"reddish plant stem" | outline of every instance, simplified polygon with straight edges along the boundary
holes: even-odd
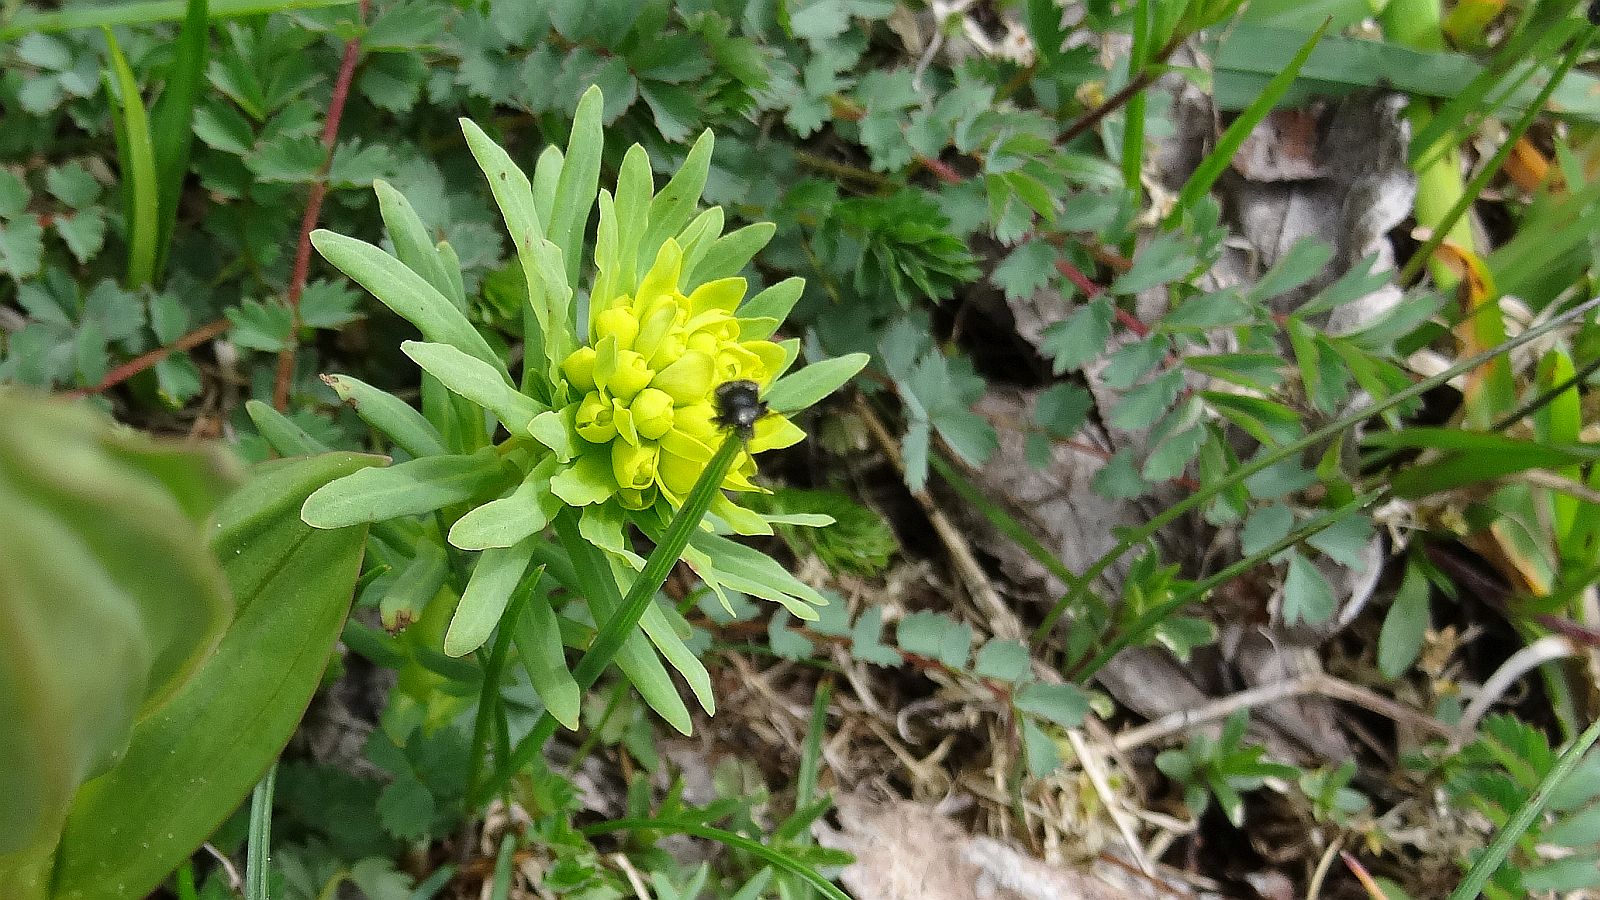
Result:
[[[1104,290],[1088,278],[1085,274],[1066,258],[1058,258],[1055,263],[1056,269],[1087,297],[1092,298],[1097,296]],[[1140,338],[1147,337],[1150,332],[1150,327],[1126,310],[1117,307],[1114,312],[1116,319]]]
[[[101,393],[152,367],[174,352],[186,351],[219,336],[231,327],[232,322],[224,318],[209,323],[185,334],[171,344],[149,351],[110,370],[96,386],[64,392],[63,396],[74,398]]]
[[[326,176],[331,165],[333,150],[356,67],[361,54],[360,37],[356,36],[346,42],[321,137],[326,156],[317,178],[312,184],[300,228],[295,260],[286,297],[294,321],[285,347],[279,353],[273,401],[279,412],[287,411],[290,385],[293,379],[298,331],[300,327],[299,305],[309,273],[311,250],[310,234],[316,227],[327,191]],[[364,23],[370,8],[370,0],[360,0],[358,22]]]

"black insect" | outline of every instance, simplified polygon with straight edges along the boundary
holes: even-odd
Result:
[[[758,384],[748,380],[735,380],[723,383],[716,388],[715,394],[719,410],[718,421],[722,426],[732,429],[744,439],[748,440],[753,433],[755,423],[768,412],[767,404],[760,399]]]

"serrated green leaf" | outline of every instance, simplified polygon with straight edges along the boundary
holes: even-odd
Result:
[[[1326,580],[1316,566],[1297,551],[1290,551],[1288,572],[1283,587],[1283,618],[1289,624],[1317,624],[1328,621],[1337,609],[1337,600]]]

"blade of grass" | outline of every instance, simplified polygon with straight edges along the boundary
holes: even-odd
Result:
[[[621,831],[633,831],[644,830],[683,834],[719,842],[731,848],[746,852],[761,859],[775,868],[801,877],[820,893],[831,900],[852,900],[849,896],[810,867],[779,850],[732,832],[694,822],[657,820],[642,818],[626,818],[599,823],[579,829],[586,837]]]
[[[1216,146],[1203,160],[1181,189],[1178,199],[1164,224],[1169,230],[1180,221],[1183,211],[1190,209],[1207,194],[1251,132],[1270,112],[1288,90],[1329,26],[1330,19],[1323,22],[1302,45],[1288,65],[1271,79],[1258,97],[1242,111],[1223,133]]]
[[[581,689],[587,691],[612,662],[679,559],[714,498],[719,495],[722,482],[743,444],[738,435],[730,432],[689,493],[616,610],[605,622],[572,674]],[[540,717],[532,731],[517,745],[507,766],[497,772],[495,778],[485,783],[469,801],[474,806],[480,805],[499,791],[501,781],[530,764],[557,727],[556,719],[546,710]]]
[[[1557,33],[1580,0],[1558,0],[1537,4],[1525,13],[1513,37],[1504,42],[1488,65],[1454,96],[1437,110],[1432,120],[1413,137],[1409,151],[1409,162],[1416,165],[1451,133],[1458,133],[1466,128],[1469,116],[1479,121],[1494,115],[1519,89],[1521,84],[1536,70],[1535,66],[1526,66],[1520,74],[1515,72],[1519,63],[1543,58],[1544,44],[1551,36],[1566,37]],[[1490,90],[1503,83],[1510,83],[1510,87],[1489,99]],[[1569,27],[1581,27],[1574,20]]]
[[[119,143],[119,167],[121,176],[130,187],[126,212],[129,245],[126,281],[128,287],[136,288],[151,284],[154,272],[158,223],[157,175],[149,122],[136,80],[111,30],[106,27],[103,31],[107,42],[111,65],[107,78],[115,84],[113,111],[120,110],[116,126],[123,139]]]
[[[1082,602],[1094,581],[1130,549],[1143,543],[1164,527],[1223,492],[1232,489],[1257,473],[1318,446],[1365,420],[1413,399],[1489,361],[1538,339],[1600,307],[1600,297],[1596,297],[1519,334],[1500,345],[1460,361],[1435,375],[1420,380],[1372,405],[1355,411],[1232,471],[1227,477],[1203,484],[1181,500],[1151,518],[1140,526],[1123,531],[1117,543],[1093,562],[1084,572],[1074,578],[1068,591],[1052,608],[1031,638],[1035,646],[1048,634],[1064,612]]]
[[[1140,90],[1129,97],[1124,114],[1124,126],[1121,153],[1121,167],[1125,187],[1132,195],[1134,204],[1138,206],[1142,192],[1141,176],[1147,99],[1146,92]],[[1133,13],[1134,20],[1127,76],[1131,83],[1146,66],[1150,51],[1155,5],[1153,0],[1140,0]]]
[[[1450,893],[1448,900],[1476,900],[1489,880],[1505,861],[1514,846],[1548,804],[1553,793],[1572,772],[1600,736],[1600,720],[1596,720],[1563,752],[1555,765],[1540,782],[1536,791],[1516,812],[1473,865],[1456,889]]]
[[[513,875],[514,852],[516,848],[517,836],[515,829],[508,829],[502,838],[497,855],[493,876],[493,885],[489,900],[507,900]]]
[[[799,810],[811,803],[816,796],[821,757],[821,747],[826,729],[827,714],[831,697],[832,681],[825,678],[819,683],[815,694],[811,716],[796,776],[795,808]],[[809,900],[815,895],[810,885],[804,881],[792,886],[791,897],[795,900]],[[810,831],[803,831],[795,837],[795,843],[810,844]]]
[[[1479,170],[1467,184],[1459,197],[1439,222],[1423,245],[1415,252],[1399,275],[1399,281],[1403,284],[1414,280],[1457,223],[1507,159],[1516,143],[1540,114],[1555,88],[1594,40],[1595,29],[1585,29],[1564,55],[1531,104],[1524,111],[1508,132],[1495,154]]]
[[[245,884],[245,900],[270,900],[270,848],[272,812],[277,766],[276,761],[253,791],[249,818]]]
[[[51,33],[86,28],[153,24],[184,19],[187,12],[187,0],[152,0],[148,2],[111,3],[99,6],[74,8],[54,11],[24,10],[11,19],[0,32],[0,41],[9,41],[30,33]],[[357,0],[214,0],[208,13],[212,20],[253,16],[285,11],[315,9],[352,4]]]
[[[184,20],[177,39],[175,56],[162,93],[151,111],[150,122],[158,188],[158,222],[155,269],[157,275],[163,272],[176,220],[178,200],[188,168],[193,139],[193,113],[204,80],[209,48],[209,8],[207,0],[189,0]]]
[[[1373,40],[1327,35],[1302,69],[1299,82],[1287,96],[1292,102],[1313,95],[1343,97],[1358,89],[1375,87],[1420,96],[1446,99],[1457,96],[1484,68],[1465,53],[1430,52]],[[1215,103],[1223,110],[1243,109],[1255,99],[1268,79],[1282,70],[1308,32],[1308,27],[1293,28],[1239,23],[1226,31],[1216,50]],[[1600,122],[1600,109],[1591,101],[1598,80],[1582,71],[1569,73],[1556,90],[1550,116],[1563,121]],[[1512,93],[1506,107],[1520,112],[1534,93],[1525,87]]]

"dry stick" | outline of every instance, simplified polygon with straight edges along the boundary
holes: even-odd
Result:
[[[1198,724],[1219,720],[1237,711],[1308,694],[1315,694],[1356,704],[1393,720],[1407,723],[1441,737],[1454,737],[1455,729],[1366,689],[1323,673],[1317,672],[1239,692],[1195,708],[1171,713],[1145,725],[1125,731],[1115,738],[1114,748],[1124,751],[1180,733]]]
[[[1124,105],[1135,95],[1149,86],[1156,77],[1154,69],[1164,63],[1183,42],[1186,36],[1181,34],[1175,34],[1126,85],[1093,109],[1078,118],[1057,138],[1056,144],[1065,144],[1078,137],[1096,125],[1106,116]]]
[[[96,386],[64,392],[63,396],[72,398],[101,393],[152,367],[174,352],[186,351],[219,336],[231,327],[232,322],[224,318],[206,324],[182,336],[171,344],[149,351],[110,370]]]
[[[951,556],[958,573],[973,599],[991,619],[988,623],[992,635],[1006,639],[1021,639],[1024,633],[1020,622],[1001,599],[973,554],[967,541],[934,501],[932,495],[925,489],[911,491]],[[863,399],[858,397],[857,405],[860,416],[894,466],[903,476],[905,469],[895,441],[879,418]]]
[[[1147,876],[1154,876],[1155,872],[1146,850],[1139,841],[1134,830],[1134,825],[1120,798],[1112,788],[1103,762],[1078,729],[1068,729],[1066,735],[1091,785],[1110,815],[1116,828],[1141,871]]]
[[[361,49],[361,41],[359,34],[346,42],[320,141],[326,152],[325,159],[311,188],[300,228],[295,261],[287,293],[287,301],[292,315],[292,324],[286,344],[279,354],[273,400],[275,408],[281,412],[287,412],[290,386],[294,373],[294,361],[300,325],[299,305],[309,273],[311,248],[310,234],[316,228],[320,215],[320,209],[328,189],[326,177],[331,165],[334,146]],[[370,0],[360,0],[358,24],[364,24],[370,8]]]

